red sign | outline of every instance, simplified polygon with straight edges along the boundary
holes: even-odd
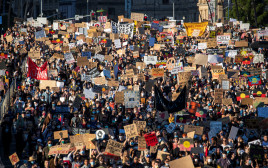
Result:
[[[154,131],[150,133],[144,135],[145,139],[146,142],[148,146],[155,146],[158,142],[158,140]]]
[[[28,59],[28,70],[27,77],[30,77],[34,79],[41,80],[47,80],[47,62],[46,62],[40,67],[38,67],[29,57]]]

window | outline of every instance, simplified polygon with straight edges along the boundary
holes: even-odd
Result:
[[[163,5],[168,5],[169,4],[169,0],[162,0]]]
[[[115,15],[115,8],[108,8],[108,15]]]

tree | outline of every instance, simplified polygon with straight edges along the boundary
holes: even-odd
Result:
[[[232,7],[230,10],[230,18],[235,18],[239,20],[239,21],[243,21],[243,23],[250,23],[250,25],[255,27],[266,26],[268,25],[268,9],[267,11],[268,5],[268,0],[232,0]],[[257,26],[256,24],[257,22]]]

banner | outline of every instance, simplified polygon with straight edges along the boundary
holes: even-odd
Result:
[[[37,66],[31,59],[32,58],[28,58],[28,70],[27,77],[29,77],[33,79],[42,80],[47,80],[47,62],[46,62],[40,67]]]
[[[202,36],[204,33],[208,24],[208,22],[203,22],[199,23],[184,23],[184,25],[186,29],[186,31],[188,36]]]

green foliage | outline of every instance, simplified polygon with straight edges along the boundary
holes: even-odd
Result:
[[[236,5],[236,1],[237,1],[237,4],[239,16],[239,20],[242,21],[244,22],[242,23],[250,23],[251,26],[256,26],[255,21],[254,2],[255,1],[256,14],[257,18],[257,25],[258,27],[263,26],[267,26],[268,24],[268,0],[237,0],[232,0],[232,6],[230,9],[230,18],[234,18],[238,19],[238,17]]]

